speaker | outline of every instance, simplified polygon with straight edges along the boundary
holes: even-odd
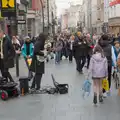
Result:
[[[27,77],[21,77],[19,78],[20,86],[20,91],[22,95],[24,95],[28,93],[29,93],[29,83],[30,79]]]

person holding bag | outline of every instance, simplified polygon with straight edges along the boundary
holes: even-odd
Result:
[[[26,64],[28,68],[29,74],[28,72],[28,76],[31,80],[33,76],[33,75],[31,71],[30,70],[29,64],[28,63],[28,59],[31,59],[33,55],[34,47],[33,43],[31,41],[29,36],[26,36],[25,39],[25,43],[23,45],[21,51],[22,49],[22,54],[25,60]]]
[[[34,91],[39,92],[40,90],[41,84],[41,80],[44,73],[45,67],[45,60],[44,51],[45,39],[46,41],[45,35],[41,33],[38,38],[34,46],[34,53],[32,58],[32,62],[30,68],[31,71],[35,73],[35,76],[34,76],[31,88],[31,91]]]
[[[94,94],[93,103],[96,104],[97,104],[97,96],[99,93],[99,102],[101,103],[103,102],[103,98],[102,85],[102,81],[105,77],[106,79],[108,75],[108,64],[107,59],[103,53],[103,52],[102,48],[98,45],[97,45],[94,50],[93,54],[90,61],[89,72],[89,74],[92,73],[93,85]]]

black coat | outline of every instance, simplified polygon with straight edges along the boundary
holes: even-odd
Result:
[[[30,67],[30,69],[31,71],[36,73],[39,74],[44,74],[45,70],[45,63],[43,62],[38,61],[36,56],[40,56],[44,57],[44,53],[40,51],[43,51],[44,49],[43,45],[44,47],[44,43],[42,41],[38,40],[37,40],[34,46],[34,54],[32,59],[32,63]]]
[[[87,42],[83,40],[78,40],[80,41],[75,41],[73,45],[73,54],[76,59],[79,59],[81,57],[86,57],[88,54],[88,46]]]
[[[112,64],[112,47],[109,42],[109,40],[101,40],[103,39],[99,40],[98,44],[102,47],[105,57],[106,56],[108,63],[109,66],[113,65]]]
[[[15,51],[11,41],[6,37],[4,37],[3,40],[3,56],[4,68],[13,68],[14,67],[14,63]],[[0,67],[1,67],[1,66],[0,65]]]

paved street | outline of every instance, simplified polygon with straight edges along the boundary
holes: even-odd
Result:
[[[46,95],[48,94],[42,95],[29,95],[22,97],[9,100],[6,102],[2,102],[4,101],[0,100],[0,120],[120,120],[120,97],[116,96],[116,91],[114,90],[111,97],[105,99],[104,104],[100,105],[97,107],[93,106],[92,101],[92,95],[91,95],[87,98],[85,100],[83,99],[81,93],[82,95],[81,87],[84,79],[84,75],[79,75],[75,70],[75,64],[70,64],[65,60],[60,64],[62,65],[55,65],[53,61],[50,61],[52,62],[46,64],[46,74],[45,74],[43,79],[42,80],[42,86],[51,85],[52,85],[51,73],[54,73],[54,75],[56,79],[59,83],[69,83],[70,88],[69,89],[69,94],[63,95]],[[20,65],[20,75],[22,76],[27,75],[27,70],[25,66],[25,64],[23,60],[21,60]],[[14,69],[10,71],[14,77],[15,75],[15,69]]]

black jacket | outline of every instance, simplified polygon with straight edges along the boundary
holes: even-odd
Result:
[[[30,69],[31,71],[36,73],[39,74],[44,74],[45,70],[45,63],[44,62],[40,62],[37,60],[37,56],[43,57],[44,59],[44,52],[42,52],[44,49],[44,42],[39,40],[38,39],[35,43],[34,48],[34,54],[32,59],[32,63],[30,67]]]
[[[75,41],[73,45],[73,54],[76,59],[79,59],[79,57],[86,57],[88,53],[88,45],[86,41],[82,39],[79,39],[79,41]]]
[[[112,47],[109,40],[104,40],[100,39],[98,43],[102,48],[104,52],[104,54],[106,57],[108,61],[108,65],[112,65]]]
[[[7,68],[13,68],[14,67],[14,63],[15,51],[11,41],[6,37],[4,37],[3,40],[3,57],[4,67]]]

